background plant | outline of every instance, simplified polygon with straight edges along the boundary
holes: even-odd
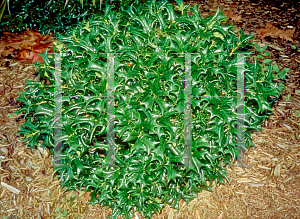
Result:
[[[3,0],[0,9],[0,15],[5,14],[5,17],[1,21],[0,34],[6,31],[11,32],[22,32],[27,28],[34,29],[45,35],[51,32],[55,34],[58,32],[67,32],[72,26],[74,27],[79,23],[92,15],[90,14],[103,13],[102,3],[108,3],[116,6],[111,10],[118,10],[122,3],[125,7],[131,4],[132,0],[119,1],[119,0],[111,1],[113,0],[101,1],[94,1],[72,0],[68,1],[62,0],[51,0],[47,1],[31,0],[15,0],[11,1]]]
[[[137,209],[144,217],[151,218],[152,214],[159,212],[166,203],[178,209],[181,197],[187,202],[197,197],[197,193],[204,189],[211,191],[212,182],[225,183],[224,179],[228,180],[226,166],[236,158],[236,106],[237,70],[236,51],[246,56],[245,69],[245,102],[246,148],[253,146],[250,130],[261,130],[261,123],[272,113],[270,96],[276,97],[284,87],[282,82],[288,69],[281,71],[261,56],[256,58],[247,53],[246,48],[252,47],[262,54],[265,49],[250,42],[254,37],[244,35],[242,31],[234,34],[233,25],[222,25],[226,18],[218,10],[215,15],[202,19],[199,14],[196,5],[189,7],[179,0],[177,10],[166,1],[148,1],[144,5],[137,2],[129,8],[113,12],[108,4],[102,16],[95,14],[65,35],[58,34],[58,43],[55,48],[60,52],[70,53],[62,58],[62,87],[64,96],[96,96],[92,98],[62,98],[63,140],[63,167],[54,167],[54,172],[59,174],[62,186],[67,190],[81,190],[84,186],[86,191],[91,191],[91,204],[99,203],[112,208],[112,219],[124,214],[129,219]],[[25,104],[16,114],[23,112],[27,119],[20,132],[33,151],[39,140],[43,140],[43,147],[49,147],[54,154],[53,146],[55,73],[53,56],[48,57],[46,50],[42,55],[44,62],[36,64],[42,81],[28,81],[24,90],[18,99]],[[114,88],[115,100],[116,163],[120,167],[110,167],[106,165],[107,145],[105,141],[107,122],[106,100],[101,97],[107,95],[107,53],[115,53],[115,84]],[[192,99],[192,131],[193,135],[192,156],[193,166],[184,166],[184,101],[185,53],[198,53],[192,55],[192,93],[199,98]],[[195,13],[192,17],[186,14],[188,8]],[[216,96],[225,98],[211,98]]]
[[[2,0],[0,6],[0,22],[1,20],[3,15],[7,4],[7,0]]]

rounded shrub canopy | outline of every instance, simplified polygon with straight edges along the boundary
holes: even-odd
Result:
[[[253,37],[244,35],[240,29],[237,37],[233,30],[233,25],[222,25],[226,18],[218,9],[216,15],[201,19],[196,5],[188,8],[195,14],[191,16],[186,13],[188,7],[179,1],[178,11],[167,1],[149,1],[143,5],[136,2],[127,9],[122,8],[117,12],[111,10],[112,6],[106,5],[104,15],[92,15],[88,21],[84,21],[67,36],[60,35],[55,48],[61,53],[61,76],[62,98],[61,107],[62,129],[62,166],[54,166],[54,171],[59,173],[62,186],[68,189],[92,191],[90,203],[113,208],[112,219],[122,215],[130,219],[135,211],[140,211],[143,216],[150,218],[153,213],[159,212],[166,203],[178,209],[181,197],[188,202],[197,197],[197,193],[203,189],[211,190],[212,182],[224,183],[224,177],[228,182],[226,165],[236,158],[237,132],[237,95],[238,56],[245,57],[244,69],[245,95],[245,149],[253,145],[250,138],[251,129],[260,130],[263,119],[272,113],[270,96],[277,96],[284,88],[275,83],[272,65],[268,61],[265,69],[256,59],[250,63],[251,54],[243,49],[255,45],[249,42]],[[20,133],[24,134],[32,148],[37,145],[38,140],[43,140],[43,146],[54,149],[55,97],[55,88],[59,83],[55,79],[55,59],[44,52],[42,56],[45,62],[37,64],[42,81],[36,82],[29,81],[19,99],[26,104],[19,112],[25,111],[26,115],[33,111],[33,123],[29,117]],[[108,144],[105,140],[108,132],[107,128],[109,122],[114,124],[115,141],[111,143],[114,149],[114,165],[107,165]],[[188,79],[184,77],[187,71],[191,71],[191,109],[186,111],[188,93],[185,94]],[[187,112],[191,113],[191,122],[190,133],[184,131]],[[189,165],[186,165],[186,139],[191,139]],[[108,110],[112,103],[109,97],[114,97],[114,111]],[[286,72],[278,73],[283,78]],[[77,94],[82,98],[74,98]],[[185,61],[190,57],[190,63]]]

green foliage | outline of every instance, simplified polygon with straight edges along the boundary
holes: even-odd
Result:
[[[287,69],[281,72],[268,61],[256,61],[245,48],[254,46],[251,35],[247,36],[240,30],[237,37],[233,30],[233,25],[222,25],[226,18],[218,9],[216,14],[203,19],[199,15],[196,5],[190,9],[195,13],[192,17],[186,14],[188,7],[178,0],[178,11],[166,1],[150,1],[143,5],[137,3],[127,9],[123,8],[117,12],[111,10],[111,5],[106,6],[104,16],[92,15],[66,35],[59,34],[57,49],[64,54],[62,58],[62,121],[63,130],[62,167],[54,167],[54,171],[60,175],[62,186],[67,190],[81,190],[84,186],[86,191],[91,191],[91,204],[99,203],[112,208],[112,219],[124,214],[129,219],[135,211],[140,211],[143,216],[150,218],[153,213],[158,213],[166,203],[178,209],[181,197],[187,202],[197,197],[197,193],[203,189],[211,191],[212,182],[225,183],[224,178],[228,181],[226,165],[236,158],[237,115],[236,111],[237,81],[237,53],[245,54],[246,59],[244,67],[245,81],[245,147],[253,146],[250,136],[250,130],[261,130],[262,121],[272,113],[270,96],[276,97],[285,87],[277,84],[285,77]],[[32,150],[43,139],[43,147],[49,147],[53,153],[54,142],[53,137],[55,106],[55,64],[54,57],[45,53],[41,54],[45,63],[36,63],[42,80],[38,82],[28,80],[24,90],[18,99],[25,104],[16,114],[24,112],[28,118],[19,133],[23,134]],[[107,144],[104,143],[107,130],[107,100],[101,96],[107,96],[108,65],[113,63],[108,57],[107,53],[114,53],[114,100],[116,104],[114,118],[116,138],[115,147],[115,166],[106,165]],[[192,67],[192,93],[197,97],[192,99],[192,151],[191,160],[193,165],[187,166],[184,160],[185,140],[184,136],[185,98],[184,88],[185,72],[185,53],[191,53]],[[70,98],[75,95],[94,96],[89,98]],[[262,53],[266,48],[255,45],[258,52]],[[275,76],[280,79],[275,81]]]
[[[3,15],[7,4],[7,0],[2,0],[0,6],[0,22],[1,20]]]
[[[80,22],[91,16],[91,14],[99,14],[103,13],[103,6],[100,11],[100,1],[95,2],[91,1],[84,1],[73,0],[65,2],[65,0],[51,0],[47,1],[33,0],[14,0],[9,2],[9,7],[6,7],[6,0],[0,5],[0,14],[5,11],[5,16],[2,20],[0,28],[0,34],[6,31],[11,32],[21,32],[27,29],[25,28],[35,29],[45,35],[51,32],[55,34],[65,32],[75,27]],[[116,7],[111,10],[118,10],[121,4],[126,6],[132,2],[128,0],[122,1],[117,0],[113,1],[107,0],[102,3],[110,2]]]

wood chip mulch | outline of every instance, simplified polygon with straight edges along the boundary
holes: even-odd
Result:
[[[300,48],[300,36],[299,27],[300,21],[299,4],[288,1],[236,0],[215,0],[211,1],[197,1],[202,18],[216,12],[218,7],[222,10],[231,10],[242,18],[238,21],[233,21],[234,25],[241,28],[245,34],[252,33],[255,38],[255,43],[262,45],[269,44],[267,50],[271,53],[270,58],[277,63],[280,69],[290,68],[286,82],[286,86],[280,99],[273,108],[273,113],[263,125],[263,132],[253,132],[252,136],[255,147],[245,153],[246,163],[254,166],[253,168],[227,167],[231,184],[213,186],[213,193],[205,191],[199,193],[198,198],[187,205],[181,199],[179,212],[166,206],[159,215],[153,215],[152,219],[215,218],[221,219],[244,218],[300,218],[300,182],[300,143],[300,97],[299,74],[300,53],[296,50]],[[17,61],[17,57],[13,54],[9,57],[2,57],[0,61],[0,210],[0,217],[7,218],[107,218],[111,213],[110,209],[106,210],[98,204],[94,207],[85,204],[89,199],[89,193],[65,192],[61,190],[58,177],[52,175],[52,164],[53,158],[47,148],[44,152],[40,147],[32,153],[15,133],[20,130],[20,125],[25,123],[25,119],[12,113],[19,109],[21,102],[15,100],[21,93],[26,83],[26,79],[39,81],[35,68],[26,61]],[[296,28],[293,38],[293,42],[278,38],[267,37],[262,39],[257,35],[255,29],[264,27],[267,22],[281,29],[289,29]],[[190,1],[189,4],[193,5],[196,1]],[[137,212],[138,218],[143,218]]]

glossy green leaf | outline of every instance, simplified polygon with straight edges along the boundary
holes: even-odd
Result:
[[[264,61],[263,59],[263,63],[269,63],[273,60],[269,59],[265,59]]]
[[[274,71],[277,73],[281,72],[280,71],[280,70],[277,65],[276,62],[273,66]]]

